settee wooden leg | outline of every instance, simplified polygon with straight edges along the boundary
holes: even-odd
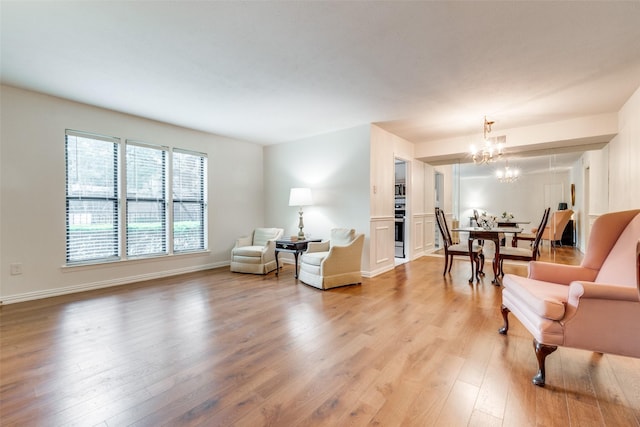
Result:
[[[534,376],[532,380],[533,384],[543,387],[545,384],[545,360],[548,355],[557,350],[557,346],[552,346],[539,343],[538,341],[534,339],[533,344],[538,362],[539,368],[538,373]]]
[[[503,335],[506,335],[509,327],[508,319],[508,315],[510,311],[505,305],[501,305],[501,312],[503,317],[504,323],[503,327],[499,329],[499,333]]]

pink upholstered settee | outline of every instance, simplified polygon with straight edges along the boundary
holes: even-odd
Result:
[[[538,373],[533,379],[534,384],[541,386],[545,385],[545,357],[561,346],[570,347],[605,353],[636,357],[640,357],[640,209],[602,215],[594,222],[584,258],[580,266],[572,266],[534,261],[529,264],[529,274],[527,278],[509,274],[503,277],[502,310],[504,325],[499,332],[506,335],[508,328],[508,313],[512,312],[534,337],[534,345],[539,367]]]

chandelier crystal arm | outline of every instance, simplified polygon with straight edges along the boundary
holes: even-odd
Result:
[[[496,122],[487,120],[485,115],[483,125],[483,140],[481,149],[477,150],[472,145],[471,150],[472,159],[475,164],[483,164],[495,161],[496,157],[501,158],[503,153],[506,137],[489,138],[488,135],[492,129],[492,125]]]

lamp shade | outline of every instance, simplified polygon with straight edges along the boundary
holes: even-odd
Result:
[[[307,206],[312,204],[311,190],[308,188],[291,188],[289,202],[289,206]]]

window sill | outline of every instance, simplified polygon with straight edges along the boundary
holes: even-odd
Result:
[[[137,257],[107,261],[101,261],[81,263],[71,264],[65,264],[60,267],[63,272],[67,272],[81,270],[88,270],[114,266],[119,265],[127,265],[154,262],[164,262],[171,259],[197,257],[210,254],[210,250],[203,250],[177,253],[157,256]]]

